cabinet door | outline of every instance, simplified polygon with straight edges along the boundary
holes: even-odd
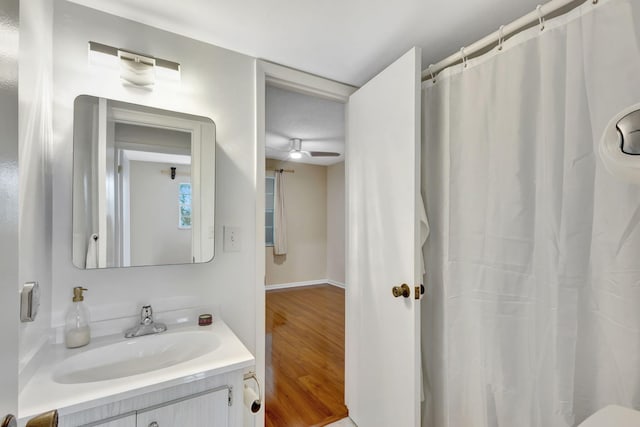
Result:
[[[91,424],[92,427],[136,427],[136,415],[132,413],[132,415],[114,420],[99,424]]]
[[[137,427],[228,427],[228,391],[224,389],[196,397],[187,399],[171,404],[144,411],[137,412]]]

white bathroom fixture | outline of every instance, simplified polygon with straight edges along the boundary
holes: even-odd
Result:
[[[123,81],[135,86],[144,87],[152,87],[155,83],[156,79],[162,79],[176,81],[180,81],[180,64],[175,62],[137,53],[90,41],[88,45],[89,47],[89,58],[92,63],[102,65],[109,67],[119,67],[120,71],[120,77]]]
[[[189,361],[212,352],[220,346],[220,340],[212,331],[206,330],[186,330],[181,332],[161,334],[122,341],[96,348],[76,355],[66,359],[58,365],[53,374],[54,381],[61,384],[87,383],[115,379],[145,373],[172,366]]]
[[[155,322],[153,316],[153,311],[151,305],[146,305],[142,307],[139,324],[125,331],[125,338],[130,338],[159,333],[166,331],[168,327],[163,323]],[[176,167],[171,168],[172,179],[175,179],[175,173]]]
[[[151,402],[170,402],[208,390],[225,388],[224,408],[229,408],[229,417],[241,418],[243,373],[248,369],[254,369],[255,359],[235,335],[222,320],[216,319],[211,326],[183,326],[170,322],[169,329],[164,333],[129,339],[125,339],[121,333],[94,338],[89,345],[78,349],[66,349],[61,343],[45,350],[44,361],[21,392],[20,397],[19,419],[28,419],[52,407],[57,408],[61,418],[61,427],[69,425],[85,425],[98,419],[129,415],[133,406],[138,416],[148,408]],[[232,390],[236,390],[240,396],[227,404],[226,392],[231,396]],[[97,418],[86,419],[88,409]],[[120,406],[113,404],[126,401],[130,403]],[[183,426],[199,425],[185,422]],[[238,424],[229,422],[229,426]]]
[[[607,126],[601,139],[599,148],[600,156],[607,170],[613,175],[621,178],[627,181],[640,185],[640,103],[622,111],[612,118]]]
[[[636,427],[640,425],[640,412],[619,406],[614,405],[610,405],[595,413],[577,427]]]

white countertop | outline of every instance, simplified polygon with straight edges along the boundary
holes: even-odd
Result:
[[[56,408],[61,416],[121,400],[141,394],[155,391],[169,387],[253,366],[256,362],[253,356],[223,321],[216,319],[212,326],[174,326],[162,334],[169,334],[189,330],[208,330],[216,334],[222,344],[212,352],[194,359],[168,367],[145,373],[119,378],[88,383],[61,384],[54,381],[53,374],[59,363],[72,356],[104,346],[125,340],[122,334],[93,339],[89,345],[76,349],[68,349],[62,344],[53,345],[48,349],[43,362],[19,396],[19,418],[29,418]]]

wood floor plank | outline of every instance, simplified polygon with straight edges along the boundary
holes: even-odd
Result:
[[[344,327],[345,299],[344,290],[330,285],[320,285],[270,291],[266,295],[266,405],[266,427],[313,427],[326,425],[349,415],[344,403]]]

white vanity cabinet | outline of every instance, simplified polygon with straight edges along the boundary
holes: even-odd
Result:
[[[133,414],[128,416],[110,421],[102,422],[99,424],[94,424],[90,426],[94,427],[136,427],[136,418],[135,414]]]
[[[215,427],[229,427],[229,396],[229,388],[224,388],[201,392],[193,396],[189,396],[169,402],[156,405],[145,409],[139,410],[132,414],[87,424],[83,427]]]
[[[224,374],[184,383],[179,385],[131,396],[123,399],[114,397],[109,403],[78,411],[60,410],[59,427],[239,427],[243,425],[244,408],[242,392],[243,388],[243,373],[241,369]]]
[[[228,427],[229,416],[228,393],[226,389],[216,391],[208,392],[197,397],[193,397],[170,404],[138,412],[137,415],[137,427],[171,427],[175,426],[190,427]]]
[[[123,341],[122,333],[95,339],[85,348],[75,351],[67,349],[61,343],[49,349],[48,357],[35,373],[20,395],[22,412],[18,426],[23,427],[30,418],[53,408],[58,409],[60,427],[243,427],[245,416],[251,416],[243,401],[244,372],[255,369],[255,359],[223,321],[219,320],[210,326],[174,326],[170,331],[132,341]],[[137,373],[136,368],[150,362],[151,366],[147,372]],[[111,366],[131,369],[125,376]],[[190,355],[195,352],[195,357],[180,359]],[[176,363],[165,366],[167,361]]]

